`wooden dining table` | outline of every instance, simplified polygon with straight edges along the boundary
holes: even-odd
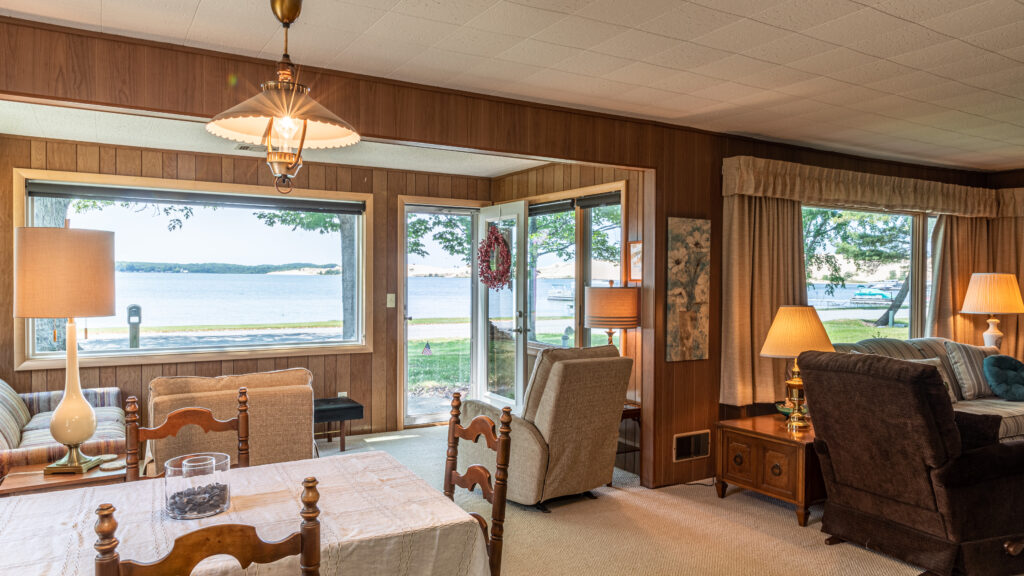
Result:
[[[95,510],[102,502],[115,505],[120,558],[151,562],[167,554],[178,536],[206,526],[229,523],[253,524],[263,540],[278,540],[299,529],[301,480],[312,475],[319,481],[321,534],[321,575],[456,576],[487,576],[488,566],[485,540],[478,524],[471,516],[384,451],[372,451],[231,470],[226,473],[231,493],[230,509],[218,515],[198,520],[174,520],[164,514],[164,481],[157,479],[0,499],[0,575],[88,576],[94,574]],[[201,563],[192,574],[201,575],[257,574],[261,576],[299,573],[297,556],[268,565],[252,565],[244,572],[233,558],[219,555]]]

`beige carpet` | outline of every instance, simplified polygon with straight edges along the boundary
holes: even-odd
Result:
[[[731,488],[725,499],[718,499],[713,487],[694,484],[651,490],[640,487],[638,476],[616,469],[614,487],[595,490],[598,500],[575,498],[552,503],[550,515],[509,502],[506,518],[502,576],[537,576],[578,574],[590,576],[634,575],[653,576],[713,575],[788,576],[916,576],[921,570],[849,544],[826,546],[820,528],[820,507],[815,507],[807,528],[798,527],[792,507],[769,498]],[[440,490],[446,449],[446,427],[436,427],[348,438],[348,450],[385,450]],[[476,494],[458,490],[456,500],[463,508],[489,516],[488,505]],[[321,458],[337,453],[338,442],[319,441]]]

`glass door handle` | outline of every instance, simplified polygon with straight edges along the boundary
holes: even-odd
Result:
[[[406,316],[405,315],[404,320],[409,321],[413,319],[414,318],[410,316]]]

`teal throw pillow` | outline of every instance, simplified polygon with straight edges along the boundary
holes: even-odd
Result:
[[[1011,356],[1001,355],[995,355],[984,358],[983,367],[985,377],[989,386],[996,395],[1006,400],[1019,402],[1024,400],[1024,364]]]

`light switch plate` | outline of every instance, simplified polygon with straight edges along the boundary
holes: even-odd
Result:
[[[396,308],[396,294],[392,293],[388,293],[386,296],[386,304],[387,308]]]
[[[345,398],[348,397],[348,393],[343,391],[344,392],[339,392],[337,393],[337,397],[341,398]]]

